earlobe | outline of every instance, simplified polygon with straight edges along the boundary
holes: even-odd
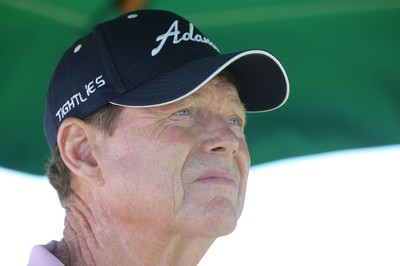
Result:
[[[59,129],[57,141],[61,156],[68,168],[77,176],[86,177],[88,182],[98,182],[101,178],[98,164],[93,154],[93,145],[90,132],[93,128],[83,121],[77,118],[67,118],[61,125]]]

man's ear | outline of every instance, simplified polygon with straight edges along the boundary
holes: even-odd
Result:
[[[93,143],[94,139],[93,134],[96,129],[82,120],[77,118],[68,118],[62,122],[58,131],[57,142],[61,157],[69,169],[77,176],[83,177],[88,181],[97,183],[102,181],[101,172],[97,162],[93,154]]]

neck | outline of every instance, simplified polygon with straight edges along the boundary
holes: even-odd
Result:
[[[64,236],[55,254],[65,265],[197,265],[215,239],[203,237],[190,237],[179,234],[167,232],[162,232],[153,228],[142,227],[135,225],[123,225],[117,221],[112,220],[102,208],[96,208],[96,211],[89,208],[85,201],[75,196],[77,199],[70,204],[66,214]]]

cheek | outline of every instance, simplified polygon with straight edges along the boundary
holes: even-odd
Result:
[[[152,148],[137,144],[129,143],[115,149],[113,153],[108,156],[108,160],[105,164],[104,170],[106,182],[102,197],[105,201],[104,203],[112,214],[128,224],[133,223],[150,223],[150,221],[155,223],[160,220],[164,220],[172,215],[175,204],[174,202],[173,191],[176,186],[171,179],[171,169],[165,159],[158,157],[159,151],[154,153]],[[147,143],[149,147],[151,143]],[[143,151],[139,152],[141,148]]]
[[[240,143],[240,149],[237,155],[237,159],[239,171],[240,171],[241,177],[238,195],[238,211],[239,217],[242,212],[244,206],[246,191],[248,178],[250,166],[250,156],[247,144],[247,143],[244,138]]]
[[[185,191],[184,184],[189,181],[185,179],[183,172],[184,168],[191,153],[194,150],[196,142],[194,137],[190,130],[186,128],[178,127],[170,127],[170,134],[166,134],[164,146],[163,151],[164,156],[163,157],[164,162],[170,170],[170,175],[165,177],[166,171],[164,173],[164,178],[169,178],[172,185],[172,195],[174,207],[173,208],[175,213],[181,208],[185,197]]]
[[[103,156],[102,163],[105,170],[105,175],[113,178],[116,186],[113,190],[125,190],[125,193],[130,194],[134,193],[137,196],[132,196],[131,201],[137,201],[141,200],[143,205],[149,207],[147,202],[151,202],[159,208],[174,212],[180,208],[184,194],[182,179],[182,169],[188,155],[192,147],[193,140],[189,132],[178,127],[166,127],[162,130],[156,131],[150,131],[152,134],[141,135],[133,137],[133,134],[121,136],[115,136],[115,140],[108,142],[101,146]]]
[[[247,142],[246,142],[245,138],[241,138],[239,146],[239,150],[235,157],[237,164],[243,180],[242,181],[246,183],[247,183],[247,178],[249,173],[250,165],[250,154],[248,148]]]

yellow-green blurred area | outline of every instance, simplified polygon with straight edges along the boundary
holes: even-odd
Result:
[[[288,73],[291,85],[291,95],[286,105],[274,112],[249,115],[246,133],[254,164],[285,158],[329,151],[400,143],[400,0],[318,0],[248,0],[210,1],[149,0],[142,7],[148,9],[166,9],[180,14],[193,22],[225,53],[252,48],[259,48],[272,52],[284,65]],[[43,132],[43,115],[47,86],[56,63],[64,51],[79,37],[87,33],[97,23],[113,17],[120,13],[117,1],[93,0],[0,0],[0,111],[1,117],[0,140],[0,166],[36,174],[43,174],[49,152]]]

